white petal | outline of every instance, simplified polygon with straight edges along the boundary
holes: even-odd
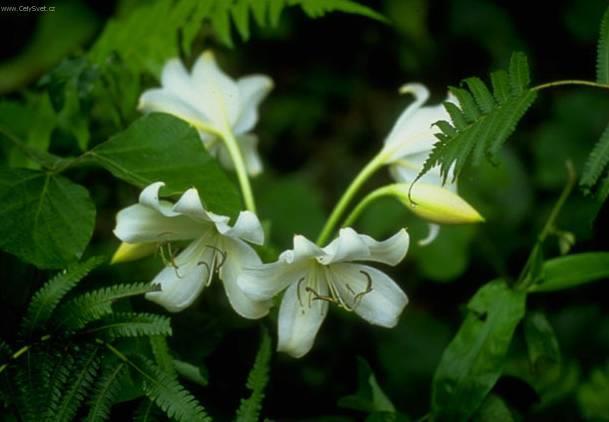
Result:
[[[175,58],[167,61],[163,68],[161,76],[161,82],[165,91],[174,95],[196,110],[198,101],[192,80],[182,62],[179,59]]]
[[[385,140],[385,145],[390,145],[398,142],[400,137],[399,134],[403,131],[403,127],[409,120],[421,107],[425,103],[429,97],[429,91],[422,83],[412,83],[404,85],[400,89],[400,93],[411,93],[414,97],[414,101],[402,112],[389,134]]]
[[[218,225],[217,227],[219,232],[225,236],[242,239],[261,246],[264,242],[264,232],[261,224],[256,214],[250,211],[241,211],[233,227],[226,225],[226,227]]]
[[[263,165],[257,150],[258,140],[257,136],[250,134],[245,134],[237,137],[237,141],[244,159],[247,171],[250,176],[255,176],[261,173],[263,169]]]
[[[130,243],[157,242],[193,239],[199,236],[203,233],[201,226],[186,216],[167,217],[163,215],[156,210],[140,204],[135,204],[118,212],[116,219],[116,226],[113,233],[122,241]]]
[[[258,107],[260,103],[268,94],[273,87],[273,82],[269,77],[262,75],[253,75],[241,78],[237,82],[240,95],[240,113],[234,127],[235,134],[244,134],[254,127],[258,119]]]
[[[364,265],[340,263],[331,267],[341,298],[360,316],[372,324],[387,327],[395,326],[401,313],[408,302],[408,298],[396,283],[384,273],[374,268]],[[370,286],[371,291],[366,292]],[[370,285],[368,277],[370,277]]]
[[[357,233],[351,228],[342,228],[339,232],[339,236],[323,249],[325,255],[318,258],[319,262],[325,265],[332,263],[344,261],[361,260],[367,259],[370,255],[369,249],[366,243],[362,238],[362,236]]]
[[[362,240],[364,241],[369,249],[370,255],[365,259],[368,261],[375,261],[394,266],[403,260],[408,250],[410,238],[406,230],[402,228],[400,231],[390,238],[380,242],[367,235],[360,235]]]
[[[144,92],[140,97],[138,107],[139,110],[146,113],[159,112],[170,114],[187,122],[196,127],[208,120],[203,113],[185,99],[176,94],[164,89],[151,89]]]
[[[228,130],[233,127],[239,114],[240,100],[239,90],[236,83],[221,70],[217,66],[214,56],[210,51],[205,51],[195,63],[192,70],[192,79],[196,87],[198,96],[200,96],[199,107],[210,120],[214,124],[221,130]]]
[[[206,222],[215,222],[204,207],[196,188],[191,188],[183,193],[173,208],[174,212],[182,215],[186,215],[195,220]],[[229,222],[229,217],[223,217],[223,221]]]
[[[426,246],[432,243],[437,237],[439,235],[440,227],[438,224],[429,223],[428,226],[429,230],[428,234],[425,238],[418,241],[419,246]]]
[[[307,294],[304,290],[304,283],[294,283],[287,290],[282,300],[280,307],[278,321],[278,343],[277,350],[287,353],[294,357],[299,358],[306,354],[312,347],[317,333],[327,314],[328,302],[324,300],[313,300],[309,303],[301,303],[299,298],[306,298]],[[320,283],[320,290],[318,293],[322,295],[328,295],[326,283]],[[300,293],[296,290],[300,288]]]
[[[296,263],[325,255],[325,251],[302,235],[295,235],[293,238],[293,249],[282,252],[279,257],[279,260],[291,264]]]
[[[304,277],[310,268],[309,263],[300,263],[290,264],[280,260],[276,262],[268,264],[263,264],[244,268],[237,280],[238,285],[245,294],[252,299],[258,301],[268,300],[287,287],[292,283],[296,284]]]
[[[220,278],[222,279],[227,297],[233,308],[238,314],[246,318],[253,319],[260,318],[267,315],[272,303],[270,300],[264,301],[255,301],[246,296],[236,282],[243,269],[261,264],[260,259],[254,250],[248,245],[240,240],[230,239],[224,239],[221,244],[226,252],[226,260],[220,270]]]
[[[198,296],[205,286],[205,283],[209,276],[209,267],[201,263],[204,261],[203,254],[210,249],[206,245],[208,239],[200,239],[193,242],[182,252],[175,259],[176,267],[170,266],[165,267],[155,278],[152,283],[161,287],[161,292],[150,292],[146,294],[146,298],[161,305],[171,312],[178,312],[189,306]]]

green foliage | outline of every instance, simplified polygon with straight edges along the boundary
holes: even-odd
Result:
[[[142,188],[154,182],[161,181],[166,183],[165,192],[170,195],[180,193],[191,187],[196,187],[209,208],[221,214],[234,215],[241,209],[239,192],[221,169],[215,159],[211,157],[202,144],[198,134],[189,124],[169,115],[158,113],[154,113],[142,117],[125,130],[87,153],[90,158],[119,178]]]
[[[603,16],[600,28],[600,34],[598,43],[597,62],[597,82],[603,84],[609,84],[609,7]]]
[[[386,416],[390,415],[395,416],[396,411],[394,406],[380,387],[376,378],[369,365],[363,358],[358,357],[358,389],[355,394],[343,397],[338,401],[338,405],[342,407],[369,413],[371,417],[374,415],[379,416],[383,415]]]
[[[23,335],[28,336],[34,331],[42,328],[51,316],[56,307],[65,295],[72,289],[93,269],[102,263],[104,259],[100,257],[94,257],[83,262],[74,264],[58,274],[50,280],[40,289],[33,296],[21,324],[21,331]]]
[[[482,287],[469,302],[467,315],[458,332],[444,352],[433,379],[432,396],[432,412],[436,421],[466,421],[480,405],[501,374],[506,355],[515,329],[525,313],[525,293],[512,290],[501,280],[496,280]]]
[[[548,260],[543,264],[541,279],[530,287],[528,291],[535,292],[548,292],[571,288],[578,286],[582,284],[601,280],[609,277],[609,253],[605,252],[590,252],[561,257]]]
[[[450,92],[458,99],[459,106],[447,101],[444,105],[453,122],[441,121],[436,123],[441,132],[436,135],[439,140],[426,160],[418,178],[439,164],[442,177],[445,181],[450,177],[456,178],[471,159],[477,165],[485,154],[491,159],[495,158],[503,144],[515,129],[518,122],[536,99],[537,92],[529,88],[530,79],[528,63],[525,55],[521,53],[513,53],[508,72],[500,70],[490,74],[493,90],[492,94],[485,83],[478,78],[468,78],[463,81],[467,88],[450,87]]]
[[[505,401],[500,397],[490,393],[486,398],[472,419],[473,422],[514,422],[515,419]]]
[[[607,173],[606,179],[603,180],[600,184],[598,195],[603,203],[606,199],[607,186],[609,183],[609,170],[608,166],[609,162],[609,125],[605,130],[589,155],[584,168],[580,181],[580,185],[588,192],[598,183],[603,172]]]
[[[157,289],[158,288],[146,283],[137,283],[133,284],[124,284],[107,287],[85,293],[64,303],[57,311],[57,318],[60,326],[68,330],[77,330],[82,328],[90,322],[97,320],[104,316],[113,313],[112,304],[117,300],[133,296],[138,296]],[[131,328],[123,327],[120,329],[125,330],[132,329],[135,333],[139,328],[133,325]]]
[[[90,333],[95,333],[110,338],[152,336],[168,336],[172,334],[172,331],[169,318],[165,316],[145,313],[123,312],[114,312],[103,318],[98,323],[92,326],[87,331]]]
[[[195,398],[186,390],[181,386],[175,378],[165,372],[159,367],[150,361],[142,357],[138,357],[132,365],[143,378],[143,389],[148,398],[158,405],[169,417],[174,418],[179,421],[189,422],[210,420],[207,416],[204,409],[200,406]]]
[[[559,345],[552,327],[544,314],[540,312],[528,313],[524,321],[524,331],[527,347],[529,359],[533,373],[538,374],[545,371],[551,370],[556,366],[561,364],[561,358]]]
[[[584,416],[588,420],[594,420],[603,421],[609,419],[609,401],[606,400],[609,395],[609,364],[603,367],[594,369],[587,380],[579,388],[577,392],[577,398],[579,406]]]
[[[81,186],[75,184],[63,177],[32,170],[0,168],[0,249],[13,254],[41,268],[60,268],[79,259],[88,243],[93,231],[95,212],[94,206],[87,191]]]
[[[113,364],[107,364],[102,370],[94,386],[90,402],[90,408],[86,420],[88,422],[104,421],[109,419],[111,408],[115,401],[120,389],[122,378],[125,373],[126,364],[123,362],[113,362]]]
[[[251,422],[260,420],[260,412],[262,408],[262,402],[264,398],[264,391],[269,381],[270,361],[272,351],[271,346],[271,340],[267,330],[262,330],[262,336],[260,346],[252,368],[248,376],[246,386],[251,392],[250,396],[246,399],[242,399],[238,410],[237,411],[235,420],[239,422]]]

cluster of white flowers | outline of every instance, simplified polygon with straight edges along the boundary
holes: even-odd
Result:
[[[242,211],[232,226],[229,217],[218,215],[206,209],[196,189],[188,189],[175,204],[159,198],[159,191],[164,184],[160,181],[143,189],[138,203],[119,211],[114,234],[124,242],[115,254],[114,261],[123,261],[139,257],[169,242],[191,241],[176,257],[166,258],[167,266],[151,281],[161,289],[146,296],[174,313],[189,306],[216,275],[222,281],[228,300],[236,312],[246,318],[261,318],[268,313],[274,296],[285,290],[279,310],[278,327],[278,349],[298,358],[309,352],[331,302],[357,314],[372,324],[388,327],[395,326],[402,311],[408,302],[407,296],[393,280],[383,272],[361,262],[374,262],[395,266],[406,256],[410,237],[404,229],[385,241],[377,241],[350,228],[341,229],[337,237],[323,248],[300,235],[294,235],[293,248],[282,252],[276,262],[263,264],[251,244],[264,244],[264,233],[258,217],[252,211]],[[226,168],[233,169],[233,162],[223,138],[230,136],[236,140],[250,176],[258,173],[263,169],[256,148],[256,137],[250,133],[258,118],[258,106],[273,86],[271,79],[263,75],[250,76],[234,81],[219,69],[212,54],[206,51],[196,62],[190,74],[178,59],[170,60],[163,69],[160,88],[146,91],[140,98],[140,109],[145,112],[163,112],[172,114],[188,122],[197,129],[205,146]],[[415,212],[433,223],[430,240],[437,234],[437,223],[457,223],[481,221],[479,214],[456,194],[456,184],[443,185],[437,168],[432,170],[411,186],[436,141],[433,122],[450,119],[443,106],[423,106],[430,94],[422,84],[408,84],[400,91],[414,94],[415,100],[403,113],[390,133],[379,155],[403,191],[416,192]]]

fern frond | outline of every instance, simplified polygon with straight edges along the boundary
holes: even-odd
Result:
[[[68,385],[77,363],[77,361],[72,350],[64,350],[64,353],[54,366],[50,375],[47,390],[48,398],[44,401],[46,407],[45,411],[46,415],[42,420],[52,420],[52,416],[56,414],[63,395]]]
[[[111,365],[106,365],[97,381],[92,394],[90,402],[90,409],[86,419],[87,422],[105,421],[109,418],[111,409],[121,388],[121,380],[125,372],[126,363],[121,361],[117,363],[115,362]]]
[[[597,58],[597,82],[603,84],[609,84],[609,7],[604,13],[600,28],[600,34],[598,43]]]
[[[51,279],[41,288],[35,293],[30,302],[25,315],[21,322],[21,334],[27,336],[37,329],[41,328],[44,324],[51,316],[54,310],[64,296],[83,278],[93,269],[103,263],[104,258],[100,257],[93,257],[83,262],[77,263],[61,272]]]
[[[207,421],[211,420],[206,414],[204,409],[192,395],[173,377],[164,372],[161,368],[145,358],[140,356],[136,356],[132,365],[142,377],[143,381],[143,389],[147,397],[163,410],[169,417],[177,420],[186,422]]]
[[[515,129],[517,124],[538,96],[536,91],[529,88],[530,79],[528,63],[525,55],[521,53],[513,53],[508,72],[500,71],[494,72],[491,76],[493,90],[492,94],[485,83],[478,78],[469,78],[464,80],[465,88],[450,87],[450,91],[458,100],[459,106],[447,102],[443,103],[453,123],[443,121],[435,123],[440,131],[436,136],[439,140],[428,157],[417,179],[436,166],[440,166],[440,170],[444,183],[453,171],[453,180],[461,173],[465,165],[471,160],[477,165],[485,154],[491,160],[495,158],[500,148]]]
[[[607,169],[609,162],[609,124],[589,155],[585,164],[580,181],[580,185],[584,190],[589,191],[596,185],[603,172]]]
[[[169,336],[172,332],[170,318],[160,315],[144,313],[120,312],[116,312],[105,317],[96,324],[85,331],[88,333],[95,333],[104,335],[111,339],[121,337],[156,336]]]
[[[134,422],[156,422],[161,420],[162,413],[158,407],[154,403],[154,402],[146,398],[142,402],[138,407],[135,413]]]
[[[87,324],[104,316],[112,313],[112,304],[117,300],[133,296],[143,295],[148,292],[158,289],[158,286],[153,286],[147,283],[137,283],[135,284],[124,284],[107,287],[85,293],[72,299],[61,306],[57,311],[57,318],[54,318],[59,326],[69,330],[78,330],[82,328]]]
[[[606,176],[601,183],[597,193],[597,197],[601,203],[604,203],[609,197],[609,170],[606,175]]]
[[[53,410],[51,421],[64,421],[68,422],[72,421],[79,407],[87,395],[99,369],[100,357],[98,345],[87,345],[79,354],[76,358],[76,363],[70,375],[69,382],[67,382],[65,390],[62,392],[61,399]]]
[[[172,357],[166,337],[156,335],[158,336],[151,336],[149,339],[151,347],[156,363],[162,370],[171,375],[174,376],[176,375],[176,371],[173,357]]]
[[[242,399],[239,409],[237,410],[236,419],[239,422],[249,422],[259,420],[260,413],[262,406],[262,402],[264,398],[264,392],[269,380],[269,368],[271,353],[271,341],[267,331],[263,329],[261,343],[252,368],[249,374],[246,386],[251,392],[250,398]]]

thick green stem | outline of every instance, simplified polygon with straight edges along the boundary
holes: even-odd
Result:
[[[540,251],[547,236],[553,232],[555,228],[555,223],[564,204],[574,188],[577,177],[573,165],[570,160],[566,162],[567,176],[567,182],[559,198],[553,208],[525,264],[515,285],[515,289],[522,290],[526,290],[534,280],[530,275],[535,260]]]
[[[556,81],[542,84],[531,88],[533,91],[537,91],[549,88],[568,85],[574,85],[594,87],[604,89],[609,89],[609,85],[595,82],[591,81],[581,80],[562,80],[560,81]]]
[[[233,133],[227,130],[222,133],[222,137],[233,162],[243,196],[246,209],[255,213],[256,209],[255,202],[245,163],[243,157]]]
[[[370,193],[361,201],[358,204],[346,218],[342,225],[344,227],[352,226],[362,213],[371,203],[380,198],[384,196],[393,196],[388,186],[384,186]]]
[[[321,246],[328,241],[353,198],[365,182],[383,165],[385,160],[384,155],[378,154],[364,167],[351,183],[336,205],[321,232],[317,240],[317,244]]]

